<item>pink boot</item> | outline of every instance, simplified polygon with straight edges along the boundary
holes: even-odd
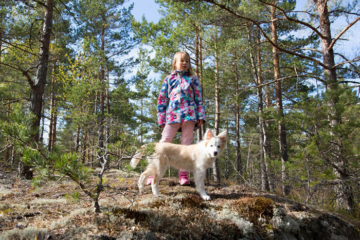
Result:
[[[188,180],[189,176],[189,172],[188,172],[184,170],[180,170],[179,173],[179,177],[180,185],[189,185],[190,183],[189,178]]]
[[[146,185],[151,185],[153,178],[153,176],[149,176],[147,179]]]

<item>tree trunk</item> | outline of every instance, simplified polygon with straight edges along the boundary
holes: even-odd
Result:
[[[51,35],[51,31],[53,18],[53,0],[47,0],[44,20],[42,34],[40,42],[39,65],[38,65],[36,78],[34,83],[31,83],[30,109],[30,110],[35,116],[35,120],[32,122],[31,127],[33,131],[32,138],[35,143],[39,143],[39,131],[41,116],[43,105],[43,96],[45,88],[48,67],[49,51]],[[33,175],[32,171],[30,166],[24,165],[21,171],[20,175],[28,179],[32,179]]]
[[[199,34],[196,23],[195,21],[195,71],[197,76],[199,76]]]
[[[2,61],[2,41],[3,35],[3,31],[1,28],[0,33],[0,64]],[[5,26],[3,25],[4,19],[3,21],[3,16],[1,13],[0,18],[0,26]]]
[[[217,50],[218,52],[217,45],[217,28],[215,28],[214,48],[215,68],[215,117],[215,135],[219,135],[220,112],[219,85],[219,76],[218,61]],[[214,182],[218,184],[220,183],[220,170],[218,164],[218,159],[216,158],[213,164],[213,166]]]
[[[282,167],[281,173],[282,191],[283,195],[288,195],[290,192],[290,188],[287,182],[288,180],[288,176],[286,168],[286,162],[288,162],[288,158],[287,145],[286,136],[285,121],[283,112],[282,97],[281,81],[277,81],[275,84],[275,93],[277,110],[278,118],[279,118],[278,123],[279,139],[280,151],[280,155]],[[278,51],[274,45],[273,48],[273,53],[274,75],[275,82],[280,76],[280,71]],[[272,35],[272,41],[277,45],[277,28],[275,19],[276,19],[275,11],[275,7],[271,6],[271,17],[272,21],[271,25]]]
[[[39,142],[39,131],[42,109],[43,101],[43,97],[47,76],[49,53],[50,44],[53,12],[53,0],[46,0],[46,8],[43,26],[43,30],[42,35],[40,42],[41,44],[40,48],[39,61],[35,83],[33,85],[31,89],[31,93],[30,102],[31,100],[30,108],[31,112],[35,115],[36,118],[32,124],[32,129],[35,131],[33,135],[33,139],[35,142]]]
[[[8,147],[4,152],[4,161],[5,163],[9,162],[10,158],[11,152],[12,147]],[[6,116],[9,120],[10,114],[12,111],[12,103],[10,103],[8,107],[8,110],[6,112]],[[5,140],[5,144],[9,143],[11,141],[10,137],[7,137]],[[5,108],[6,110],[6,105]],[[1,42],[1,38],[0,40]]]
[[[330,97],[327,103],[329,110],[330,108],[329,117],[329,121],[331,130],[329,134],[335,136],[334,130],[340,124],[341,118],[340,113],[337,109],[336,105],[339,99],[338,88],[337,74],[336,73],[333,48],[330,46],[332,41],[329,14],[326,0],[318,0],[314,1],[317,7],[319,18],[320,31],[323,37],[321,39],[323,62],[326,67],[324,70],[325,83],[327,92],[331,92]],[[334,139],[333,141],[330,141],[332,152],[330,159],[334,168],[332,169],[340,182],[335,186],[336,198],[336,203],[337,207],[350,211],[355,207],[353,191],[352,187],[348,184],[350,176],[348,169],[348,164],[347,159],[343,156],[341,148],[342,144],[341,140]]]
[[[271,160],[270,137],[269,139],[266,122],[263,117],[262,118],[264,112],[263,109],[263,89],[264,88],[260,87],[258,88],[259,104],[259,123],[261,136],[263,140],[262,141],[263,151],[262,149],[264,161],[265,174],[264,178],[265,182],[265,190],[269,190],[273,192],[275,190],[274,188],[274,184],[273,175],[268,163],[267,160]],[[257,47],[256,51],[257,51],[256,57],[257,61],[257,71],[258,75],[257,84],[260,86],[263,84],[261,64],[262,64],[261,59],[260,31],[257,31],[256,39]]]
[[[55,99],[53,107],[54,111],[53,109],[53,114],[52,118],[53,118],[52,124],[53,122],[52,130],[51,148],[52,150],[54,146],[55,146],[57,134],[57,121],[58,117],[57,112],[57,102],[55,97],[54,101]]]
[[[266,166],[265,163],[264,130],[263,107],[263,103],[262,88],[263,87],[259,86],[257,87],[258,107],[258,113],[259,129],[260,137],[259,135],[260,153],[260,162],[261,184],[261,190],[265,191],[265,190],[269,191],[269,186]],[[260,41],[259,36],[256,37],[257,49],[256,47],[257,67],[252,53],[250,50],[250,56],[252,67],[254,78],[255,81],[257,85],[262,85],[261,68],[261,63],[260,46]],[[250,32],[250,30],[248,27],[248,39],[250,43],[252,40]]]
[[[205,89],[203,87],[203,57],[202,55],[203,51],[202,36],[200,30],[199,31],[199,66],[199,80],[201,85],[202,93],[202,99],[205,99]],[[201,131],[202,137],[206,131],[206,123],[205,123],[200,127],[199,131]],[[199,29],[203,29],[200,27],[199,25]]]
[[[263,129],[264,137],[265,155],[270,162],[273,160],[271,152],[271,142],[270,137],[268,132],[269,126],[270,128],[270,123],[266,121],[264,121],[264,131]],[[268,173],[269,185],[270,191],[273,192],[275,191],[275,179],[273,171],[270,164],[267,163],[267,161],[264,162],[268,165],[267,166]],[[271,98],[270,89],[268,85],[265,88],[265,107],[268,111],[270,109],[271,103]]]
[[[41,131],[40,135],[39,146],[42,147],[43,145],[44,140],[43,135],[44,137],[45,123],[45,119],[46,118],[42,117],[41,122]],[[42,116],[44,116],[44,109],[42,112]]]
[[[75,152],[77,153],[79,152],[80,144],[81,129],[80,126],[77,126],[76,134],[75,145]]]
[[[15,146],[12,146],[11,149],[11,155],[10,162],[11,166],[13,166],[15,161],[15,152],[16,154]]]
[[[202,28],[199,25],[198,28],[197,32],[199,33],[198,38],[198,51],[199,57],[198,55],[199,61],[199,74],[198,76],[202,91],[202,99],[205,99],[205,92],[203,86],[203,59],[202,55],[203,49],[201,33]],[[201,141],[206,131],[206,123],[205,123],[198,129],[197,134],[198,141]],[[211,170],[209,167],[206,172],[206,178],[208,183],[211,177]]]
[[[106,71],[107,75],[106,84],[106,111],[109,117],[111,108],[110,101],[110,84],[109,75],[110,75],[108,67],[108,63],[106,61]],[[105,156],[108,158],[108,146],[110,142],[110,129],[111,119],[108,120],[110,121],[106,121],[106,132],[105,137],[106,135],[106,141],[105,139],[106,147],[105,145],[106,152]],[[110,167],[110,163],[109,159],[107,159],[107,167]],[[143,114],[142,112],[141,114]]]
[[[86,159],[87,145],[87,139],[88,135],[87,131],[84,131],[83,135],[81,136],[83,137],[82,142],[82,154],[81,152],[82,163],[86,164],[84,163],[86,163]]]
[[[101,87],[99,95],[100,93],[100,112],[98,117],[99,131],[99,142],[98,157],[99,161],[98,166],[101,167],[101,164],[105,162],[104,156],[105,150],[104,152],[105,142],[105,128],[104,124],[105,108],[105,96],[104,92],[105,72],[104,62],[105,54],[105,25],[104,27],[105,21],[103,16],[103,23],[101,31],[101,51],[102,63],[100,71],[100,79]]]
[[[57,118],[56,100],[55,86],[55,77],[56,65],[56,61],[55,61],[53,66],[51,82],[50,104],[50,120],[49,127],[48,146],[48,151],[52,151],[53,146],[55,141],[54,139],[54,135],[56,135],[56,130]]]
[[[195,42],[195,71],[197,75],[201,86],[202,92],[202,99],[204,99],[203,79],[202,68],[202,40],[200,32],[201,32],[201,28],[195,24],[196,33]],[[205,124],[203,124],[197,131],[197,138],[198,142],[202,140],[205,130]]]
[[[235,93],[236,97],[235,110],[235,121],[236,149],[236,171],[237,171],[236,175],[236,179],[241,181],[241,176],[243,175],[242,166],[241,152],[240,137],[240,97],[239,84],[240,80],[238,72],[236,50],[235,52],[235,59],[234,63],[235,77],[236,75],[235,82]]]

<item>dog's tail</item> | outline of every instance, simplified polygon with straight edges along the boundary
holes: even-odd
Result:
[[[136,167],[140,161],[143,155],[146,148],[146,145],[142,145],[144,146],[140,146],[142,147],[136,151],[132,158],[130,162],[130,165],[133,167],[131,168],[136,168]]]

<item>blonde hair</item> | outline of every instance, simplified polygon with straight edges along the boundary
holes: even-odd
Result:
[[[180,51],[182,52],[177,52],[174,56],[172,67],[172,71],[173,73],[176,69],[176,64],[178,59],[180,59],[180,60],[184,58],[187,58],[189,62],[189,67],[188,72],[190,75],[190,76],[194,75],[192,70],[191,63],[190,55],[186,52],[184,51]]]

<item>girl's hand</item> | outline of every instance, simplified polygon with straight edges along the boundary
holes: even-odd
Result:
[[[198,120],[197,124],[198,122],[198,126],[199,126],[203,125],[204,121],[202,120]]]
[[[160,124],[160,128],[164,128],[165,126],[165,124],[161,125]]]

